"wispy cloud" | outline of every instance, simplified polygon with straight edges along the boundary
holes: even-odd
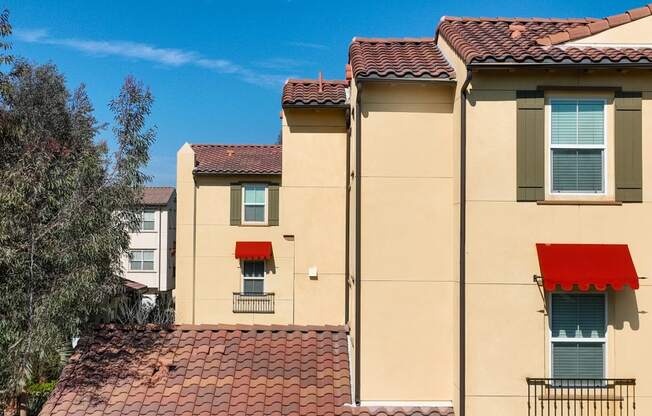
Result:
[[[238,64],[226,59],[207,58],[198,52],[172,48],[162,48],[143,43],[126,41],[81,39],[75,38],[59,38],[50,36],[46,29],[16,29],[13,34],[19,41],[42,44],[60,46],[99,56],[116,56],[150,62],[174,67],[187,66],[193,66],[210,70],[220,73],[233,75],[248,83],[266,86],[277,86],[287,79],[287,75],[268,74]],[[280,69],[268,67],[268,69]]]
[[[297,41],[286,42],[290,46],[292,46],[301,48],[316,49],[328,49],[328,46],[322,44],[316,43],[305,42]]]
[[[260,67],[275,70],[286,70],[295,69],[304,66],[309,65],[309,63],[305,61],[296,59],[288,58],[271,58],[258,61],[255,64]]]

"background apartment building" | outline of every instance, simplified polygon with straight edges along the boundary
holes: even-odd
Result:
[[[128,287],[136,288],[144,294],[144,298],[154,301],[158,297],[168,298],[171,302],[172,291],[175,287],[175,276],[176,272],[175,259],[176,229],[176,193],[173,187],[145,187],[141,201],[142,211],[140,215],[140,225],[139,229],[130,234],[130,245],[129,254],[123,261]]]
[[[340,324],[344,322],[345,272],[346,131],[344,83],[340,82],[333,93],[337,102],[293,104],[283,116],[282,145],[183,145],[177,157],[178,223],[179,235],[177,257],[178,279],[176,294],[177,321],[184,323],[213,323]],[[319,88],[314,82],[297,82],[297,88]]]

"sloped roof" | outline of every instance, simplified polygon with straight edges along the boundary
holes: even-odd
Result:
[[[374,77],[385,78],[389,77],[404,78],[434,78],[451,79],[455,78],[454,70],[448,61],[440,51],[433,38],[363,38],[355,37],[352,42],[349,49],[349,60],[355,77]]]
[[[348,82],[343,80],[310,80],[288,79],[283,88],[282,106],[308,105],[309,106],[340,106],[346,104],[346,89],[348,86]]]
[[[387,408],[351,407],[351,394],[347,328],[335,326],[288,326],[198,325],[119,327],[110,325],[99,327],[92,335],[81,340],[40,414],[44,416],[91,415],[185,415],[320,416],[387,415],[404,416],[413,415],[436,416],[453,415],[452,408]]]
[[[173,195],[175,191],[175,187],[144,187],[143,192],[141,200],[141,204],[145,205],[162,206],[167,205],[170,199]]]
[[[191,146],[195,154],[195,165],[194,172],[202,174],[227,174],[232,175],[237,174],[260,175],[280,175],[282,170],[282,147],[279,145],[241,145],[219,144],[197,144]]]
[[[584,18],[576,19],[530,18],[490,18],[444,17],[438,26],[437,33],[445,39],[466,64],[507,62],[524,63],[652,63],[652,48],[608,47],[598,47],[575,45],[559,45],[562,39],[568,40],[583,37],[592,30],[596,31],[604,26],[605,19]]]

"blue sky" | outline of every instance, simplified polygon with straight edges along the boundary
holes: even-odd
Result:
[[[176,151],[186,141],[194,143],[273,143],[279,132],[280,95],[283,82],[287,77],[314,78],[321,70],[328,79],[343,78],[349,41],[355,36],[401,37],[432,36],[441,15],[487,16],[601,17],[643,5],[638,1],[555,0],[547,1],[492,1],[480,0],[438,1],[410,0],[396,1],[300,1],[296,0],[238,1],[198,0],[177,1],[131,0],[96,1],[78,0],[0,0],[0,4],[9,9],[16,36],[12,37],[14,53],[37,63],[54,62],[61,70],[72,88],[85,82],[100,121],[111,121],[107,104],[116,94],[125,76],[131,74],[149,86],[156,98],[150,122],[158,127],[158,139],[152,150],[152,160],[147,170],[156,185],[174,185]],[[111,139],[109,130],[102,137]]]

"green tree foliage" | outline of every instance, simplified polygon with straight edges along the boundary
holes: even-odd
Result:
[[[2,76],[0,92],[0,404],[11,404],[26,393],[27,386],[56,378],[72,337],[81,334],[121,290],[121,257],[129,247],[129,230],[137,225],[138,202],[146,176],[142,173],[155,132],[145,126],[153,100],[149,90],[131,78],[127,78],[119,94],[110,104],[114,117],[117,151],[109,153],[108,146],[96,138],[101,129],[93,115],[93,109],[83,86],[71,93],[66,87],[64,78],[53,65],[36,66],[17,59],[9,72]],[[0,16],[0,39],[4,32]]]

